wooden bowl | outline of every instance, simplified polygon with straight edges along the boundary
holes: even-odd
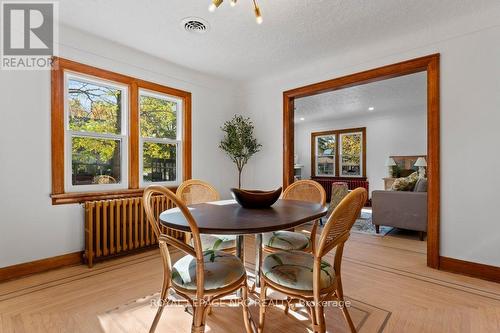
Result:
[[[272,191],[250,190],[245,190],[233,188],[232,187],[231,192],[233,197],[242,207],[251,209],[266,208],[271,206],[278,200],[280,196],[282,191],[282,186],[276,190]]]

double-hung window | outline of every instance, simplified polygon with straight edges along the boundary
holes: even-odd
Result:
[[[316,151],[317,153],[315,157],[316,171],[317,176],[334,176],[335,174],[336,143],[336,135],[321,135],[316,137],[315,146],[316,144]]]
[[[312,175],[318,177],[349,177],[362,178],[366,177],[366,162],[365,158],[366,152],[366,128],[354,128],[352,129],[334,130],[322,132],[315,132],[311,133],[312,146],[311,157],[311,163]]]
[[[350,132],[348,133],[341,133],[339,138],[340,156],[339,162],[340,164],[339,170],[340,172],[340,177],[361,177],[363,174],[363,144],[362,146],[363,138],[363,132]]]
[[[178,156],[182,156],[182,131],[181,120],[182,100],[174,97],[163,94],[142,89],[139,89],[139,96],[140,128],[140,149],[141,155],[140,159],[141,181],[142,186],[151,183],[161,183],[167,185],[176,185],[181,176],[181,162]]]
[[[65,98],[66,134],[65,138],[66,146],[66,191],[70,192],[79,191],[88,191],[104,189],[123,189],[128,187],[128,133],[127,129],[128,117],[128,90],[127,86],[72,73],[65,73]]]
[[[152,183],[173,187],[191,177],[191,93],[124,75],[55,57],[51,74],[52,91],[52,200],[54,204],[72,203],[121,197],[140,196],[143,188]]]

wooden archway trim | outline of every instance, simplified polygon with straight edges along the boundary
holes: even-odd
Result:
[[[440,210],[440,179],[439,174],[440,166],[440,89],[439,68],[440,54],[434,54],[422,57],[377,68],[337,78],[289,90],[283,93],[283,183],[284,189],[293,182],[294,140],[294,99],[310,96],[341,89],[425,71],[427,72],[427,124],[428,140],[427,145],[428,165],[427,169],[428,179],[428,219],[427,266],[434,268],[439,268],[439,232]]]

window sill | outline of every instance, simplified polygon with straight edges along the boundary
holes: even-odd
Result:
[[[138,189],[131,189],[110,191],[90,192],[75,192],[59,194],[51,194],[52,205],[75,204],[83,203],[88,201],[107,200],[127,198],[134,197],[138,197],[142,196],[144,188],[140,188]],[[170,186],[169,189],[173,191],[177,190],[177,186]]]

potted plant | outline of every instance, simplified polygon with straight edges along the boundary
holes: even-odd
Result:
[[[254,136],[254,127],[251,120],[240,115],[236,115],[230,120],[225,122],[221,128],[224,133],[224,137],[218,147],[223,150],[236,165],[238,172],[238,188],[241,188],[241,177],[244,166],[245,166],[250,158],[256,153],[260,151],[261,145]]]

